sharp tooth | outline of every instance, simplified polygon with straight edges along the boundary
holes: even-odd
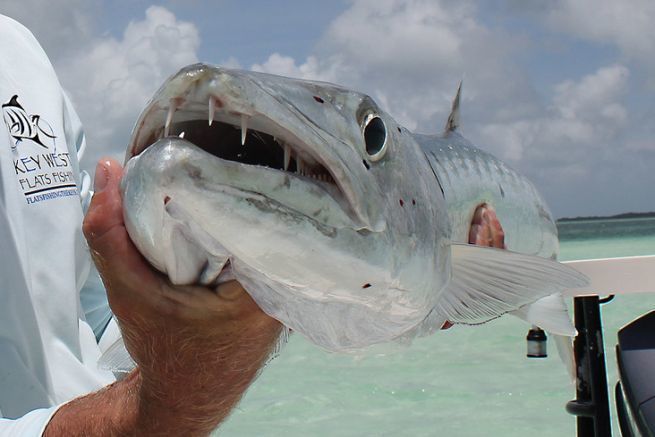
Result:
[[[247,132],[248,126],[247,128],[248,122],[248,118],[245,114],[241,114],[241,145],[245,145],[246,138]]]
[[[283,145],[284,151],[284,170],[287,171],[289,166],[291,155],[291,149],[289,145],[285,144]]]
[[[300,174],[303,174],[304,166],[304,164],[301,158],[298,156],[296,159],[297,169]]]
[[[183,133],[182,131],[179,135],[179,138],[184,138],[185,134],[184,130]]]
[[[208,122],[209,126],[211,126],[213,122],[215,114],[215,102],[213,97],[209,97],[208,110]]]
[[[166,120],[164,130],[164,137],[167,137],[169,134],[169,130],[175,110],[175,106],[172,100],[170,103],[169,109]]]

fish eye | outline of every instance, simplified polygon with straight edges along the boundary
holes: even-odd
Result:
[[[363,132],[367,154],[372,161],[380,160],[384,155],[386,151],[386,145],[387,133],[385,125],[382,119],[377,114],[369,114],[365,119]]]

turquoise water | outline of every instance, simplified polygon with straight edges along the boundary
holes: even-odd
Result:
[[[479,327],[456,327],[413,342],[411,346],[381,345],[357,355],[343,355],[324,352],[297,335],[293,335],[280,357],[267,366],[232,416],[221,428],[218,435],[229,436],[497,436],[575,436],[575,420],[564,411],[565,403],[574,397],[574,390],[551,342],[547,359],[525,359],[527,325],[514,317],[504,317]],[[573,259],[655,254],[655,219],[564,222],[560,226],[562,259]],[[617,379],[614,350],[617,329],[641,314],[655,308],[655,294],[619,297],[602,308],[609,380],[613,386]]]

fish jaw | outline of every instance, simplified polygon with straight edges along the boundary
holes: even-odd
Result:
[[[279,172],[262,170],[214,157],[184,140],[176,138],[165,138],[155,143],[141,154],[128,161],[121,186],[127,230],[138,248],[158,268],[171,276],[172,272],[166,260],[166,251],[175,250],[172,246],[162,247],[162,242],[174,240],[168,233],[172,223],[195,223],[205,234],[199,234],[192,228],[184,232],[197,246],[206,246],[205,237],[221,243],[221,256],[227,253],[248,263],[251,267],[283,282],[291,282],[301,287],[328,282],[334,283],[315,287],[333,295],[339,287],[349,289],[361,287],[375,278],[384,283],[392,282],[390,242],[386,233],[372,234],[354,225],[337,200],[318,186],[287,178]],[[358,265],[355,282],[340,285],[322,270],[335,272],[347,260]],[[173,283],[183,283],[187,280],[172,276]],[[277,253],[277,259],[269,258],[272,253]],[[321,263],[326,269],[316,268]]]
[[[333,186],[340,192],[358,228],[376,232],[385,228],[384,217],[378,203],[367,201],[371,195],[375,196],[375,185],[371,176],[362,171],[362,158],[351,146],[339,144],[339,136],[327,135],[324,130],[309,122],[295,101],[290,102],[276,92],[281,82],[290,81],[294,92],[304,92],[303,98],[309,106],[319,105],[321,114],[326,114],[327,122],[339,126],[343,125],[342,116],[333,108],[328,110],[314,99],[314,84],[265,74],[225,69],[204,64],[195,64],[185,68],[168,80],[155,95],[138,120],[126,155],[126,161],[138,154],[157,140],[166,136],[182,136],[204,149],[227,159],[277,169],[291,178],[303,178],[306,182]],[[245,140],[246,144],[255,143],[266,151],[263,157],[241,156],[237,147]],[[347,100],[360,98],[358,93],[334,87],[335,92],[342,93],[341,98]],[[350,126],[346,137],[361,136],[359,125]],[[226,148],[221,144],[227,137],[231,145]]]

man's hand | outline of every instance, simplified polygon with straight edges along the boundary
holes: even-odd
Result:
[[[116,161],[107,161],[98,165],[96,172],[96,190],[84,222],[83,228],[95,263],[106,287],[110,305],[121,327],[125,344],[138,366],[136,371],[124,381],[132,386],[127,392],[133,397],[124,407],[134,409],[118,426],[118,431],[143,435],[205,435],[216,427],[231,411],[268,357],[280,334],[280,324],[262,312],[236,280],[222,285],[215,290],[193,286],[174,286],[144,260],[129,238],[124,225],[121,200],[118,185],[123,171]],[[65,411],[72,403],[63,407],[54,417],[48,430]],[[113,401],[111,407],[120,406]]]

